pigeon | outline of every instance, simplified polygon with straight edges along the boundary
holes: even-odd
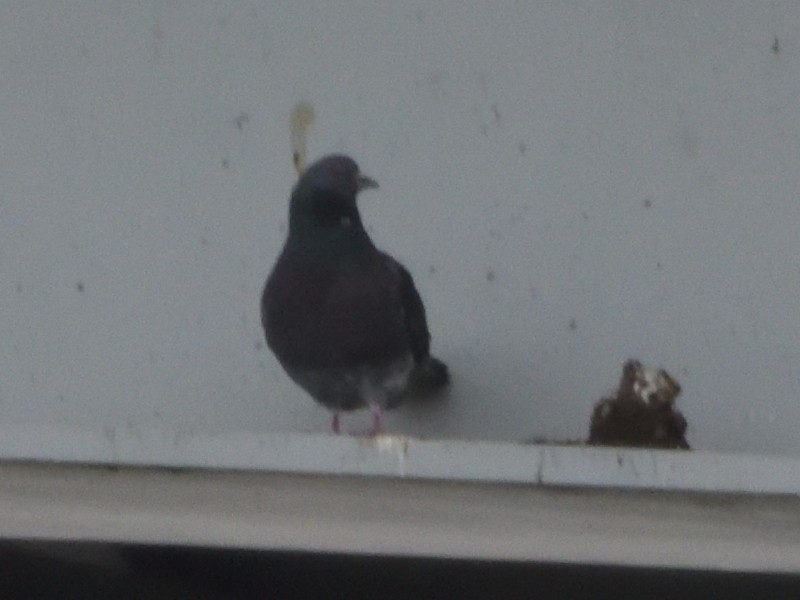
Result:
[[[407,268],[375,246],[363,225],[355,199],[360,191],[379,187],[376,181],[362,174],[356,162],[348,156],[337,154],[322,157],[302,173],[290,196],[288,237],[265,285],[261,300],[261,316],[267,344],[291,379],[332,413],[332,432],[340,433],[340,412],[369,408],[373,425],[366,435],[377,435],[382,429],[382,411],[392,408],[410,395],[428,394],[449,384],[448,366],[430,354],[430,338],[424,305]]]

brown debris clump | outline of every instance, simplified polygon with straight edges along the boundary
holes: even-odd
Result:
[[[684,416],[675,407],[675,399],[680,394],[681,388],[677,381],[663,369],[656,372],[646,370],[638,360],[629,360],[625,364],[616,396],[601,399],[596,405],[592,415],[588,443],[592,445],[671,449],[691,449],[685,437],[687,422]]]

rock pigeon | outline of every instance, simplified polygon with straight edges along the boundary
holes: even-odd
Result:
[[[332,411],[332,430],[340,433],[339,412],[368,407],[372,416],[371,436],[380,433],[383,410],[392,407],[409,394],[428,392],[444,387],[449,381],[448,369],[444,363],[430,355],[430,338],[423,304],[409,272],[395,259],[376,248],[363,226],[356,202],[356,195],[363,190],[378,187],[377,182],[361,173],[355,160],[343,155],[329,155],[312,164],[299,178],[290,198],[288,238],[266,283],[261,300],[261,316],[267,343],[288,375],[320,404]]]

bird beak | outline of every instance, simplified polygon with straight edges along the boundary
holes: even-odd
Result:
[[[356,181],[357,191],[362,191],[366,189],[374,189],[379,187],[378,182],[371,178],[362,174],[358,174]]]

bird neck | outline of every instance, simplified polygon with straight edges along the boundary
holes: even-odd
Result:
[[[289,234],[287,244],[294,252],[322,258],[331,257],[340,259],[349,255],[357,257],[375,247],[363,226],[354,197],[342,196],[332,191],[322,191],[306,188],[301,181],[293,193],[290,203],[289,218]]]
[[[365,251],[376,248],[363,226],[357,211],[354,215],[343,217],[339,221],[322,223],[306,218],[300,218],[290,219],[289,232],[287,244],[293,251],[314,256],[335,258],[340,259],[349,256],[358,256]]]

